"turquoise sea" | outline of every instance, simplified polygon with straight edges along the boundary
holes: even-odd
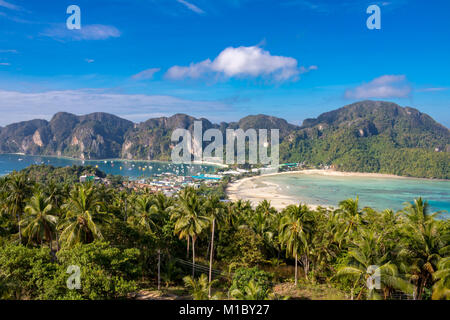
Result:
[[[448,212],[443,214],[449,218],[450,208],[450,181],[407,178],[354,177],[328,176],[317,174],[287,174],[283,175],[262,177],[259,182],[277,183],[282,193],[309,204],[319,204],[336,207],[341,200],[359,197],[360,207],[368,206],[380,210],[388,208],[396,210],[403,209],[403,202],[411,202],[416,198],[420,196],[428,202],[433,212],[443,210]]]
[[[73,159],[56,157],[36,156],[9,154],[0,154],[0,176],[8,174],[14,170],[18,171],[34,164],[45,164],[52,165],[56,167],[63,167],[75,165],[86,165],[97,166],[102,171],[108,174],[121,175],[130,177],[130,179],[137,179],[167,172],[173,173],[179,175],[198,175],[202,173],[212,173],[214,170],[214,166],[206,165],[179,165],[167,162],[145,161],[133,161],[117,160],[113,159],[109,160],[87,160],[85,161]]]
[[[445,210],[450,213],[450,181],[407,178],[353,177],[329,176],[317,174],[286,174],[284,175],[261,177],[260,182],[265,181],[278,184],[282,193],[309,204],[320,204],[328,206],[337,206],[342,199],[359,197],[361,207],[368,206],[381,210],[387,208],[398,210],[403,208],[403,202],[411,202],[416,197],[421,196],[428,201],[433,211]],[[214,172],[214,166],[206,165],[177,165],[166,162],[142,161],[108,160],[84,160],[84,165],[98,166],[99,169],[107,173],[126,176],[136,179],[166,172],[170,172],[180,175],[198,175],[202,173],[210,173]],[[57,167],[62,167],[83,164],[82,160],[55,157],[8,154],[0,154],[0,176],[5,175],[15,170],[20,170],[32,164],[48,164]],[[447,212],[445,216],[450,216]]]

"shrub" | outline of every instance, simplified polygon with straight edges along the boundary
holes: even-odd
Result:
[[[241,268],[237,269],[233,276],[232,285],[230,291],[237,289],[242,292],[246,292],[246,288],[252,280],[256,286],[260,287],[263,292],[267,292],[272,288],[273,284],[272,282],[273,278],[273,274],[261,270],[256,267],[252,268]]]

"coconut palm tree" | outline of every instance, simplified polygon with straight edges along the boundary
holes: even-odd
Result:
[[[301,261],[305,276],[308,279],[311,261],[310,257],[311,257],[312,242],[313,238],[314,221],[312,213],[306,205],[299,204],[298,206],[294,205],[288,206],[284,211],[284,215],[290,217],[288,220],[294,224],[290,227],[296,228],[297,232],[299,232],[299,238],[301,241],[299,244],[299,249],[298,253],[301,256],[296,258]],[[285,235],[280,232],[279,238],[281,243],[285,242]],[[280,225],[285,224],[282,217],[280,220]]]
[[[450,257],[446,257],[441,259],[437,265],[437,271],[433,273],[433,277],[436,281],[433,287],[433,291],[432,298],[434,300],[442,300],[440,299],[450,300]]]
[[[244,286],[243,290],[237,289],[237,288],[231,291],[230,295],[234,298],[240,300],[265,300],[269,296],[270,290],[269,288],[265,290],[254,281],[254,279],[252,279]]]
[[[48,199],[44,196],[42,192],[37,191],[31,199],[30,203],[25,208],[25,213],[27,214],[24,219],[19,222],[23,226],[22,233],[29,243],[33,242],[41,245],[44,240],[48,241],[50,249],[52,250],[52,242],[56,233],[57,217],[52,214],[53,208]]]
[[[60,204],[61,206],[65,197],[65,196],[63,192],[63,188],[58,184],[52,180],[53,181],[50,181],[48,185],[45,186],[44,192],[47,197],[47,199],[50,203],[54,209],[55,209],[59,208]]]
[[[359,197],[356,197],[356,199],[347,199],[339,202],[339,207],[338,212],[342,214],[345,219],[347,223],[347,227],[345,232],[349,234],[353,233],[357,228],[361,221],[362,212],[359,208]]]
[[[359,240],[354,243],[348,252],[349,259],[347,265],[339,268],[335,278],[345,277],[354,280],[354,288],[360,289],[357,299],[361,299],[363,293],[368,289],[367,295],[368,299],[379,299],[380,297],[375,288],[366,286],[369,279],[377,274],[379,283],[385,287],[393,288],[406,293],[411,293],[413,288],[409,282],[401,278],[398,273],[397,267],[389,261],[387,261],[387,254],[381,251],[380,244],[382,239],[372,231],[361,231],[361,236]]]
[[[210,250],[210,254],[209,277],[209,284],[212,280],[212,268],[214,249],[214,237],[216,222],[221,223],[224,218],[224,210],[221,202],[218,196],[209,196],[205,204],[207,214],[210,219],[211,223],[211,231]],[[209,292],[208,294],[211,298],[211,287],[209,287]]]
[[[152,233],[156,226],[154,220],[156,216],[157,212],[154,206],[154,202],[152,197],[148,195],[139,195],[135,201],[135,211],[134,216],[128,218],[134,221],[134,222],[148,232]]]
[[[191,237],[192,241],[192,247],[193,277],[195,273],[195,243],[197,238],[208,224],[210,219],[204,215],[204,207],[199,197],[193,188],[185,188],[180,193],[177,203],[176,211],[173,216],[175,220],[174,232],[179,235],[179,239]]]
[[[305,226],[299,217],[293,212],[287,211],[281,219],[279,229],[279,239],[282,244],[286,247],[286,252],[287,256],[294,258],[295,262],[295,284],[297,287],[298,279],[298,273],[297,269],[298,261],[298,255],[302,250],[306,243],[306,237]]]
[[[165,225],[167,221],[170,217],[170,212],[173,208],[172,207],[172,202],[171,198],[166,197],[162,192],[158,192],[153,200],[154,203],[152,208],[155,213],[157,221],[157,226],[156,231],[158,234],[157,238],[158,266],[158,290],[160,290],[161,276],[161,250],[165,245],[165,236],[162,231],[161,226]]]
[[[218,298],[218,296],[214,297],[210,296],[211,287],[217,282],[217,280],[211,281],[213,282],[209,282],[205,274],[201,274],[201,275],[197,280],[191,276],[187,276],[183,278],[184,284],[189,290],[194,300],[207,300],[213,298],[213,299]]]
[[[437,270],[437,265],[443,254],[448,253],[450,249],[448,238],[448,223],[434,219],[440,212],[430,213],[428,203],[419,198],[412,203],[407,204],[402,212],[405,219],[402,230],[402,248],[399,253],[400,258],[403,259],[404,265],[406,265],[410,276],[416,285],[416,290],[414,295],[416,299],[422,299],[422,297],[425,287],[430,286],[433,280],[433,273]]]
[[[22,240],[21,235],[22,234],[20,225],[21,215],[23,212],[25,205],[25,201],[28,197],[31,192],[31,186],[28,182],[24,174],[19,174],[14,172],[11,177],[8,178],[5,185],[5,189],[8,195],[6,199],[11,214],[16,220],[18,224],[19,228],[19,243]]]
[[[67,203],[63,205],[63,208],[66,212],[63,220],[59,227],[62,231],[60,237],[64,247],[71,247],[78,243],[90,243],[97,239],[102,239],[103,237],[99,228],[97,225],[105,221],[108,215],[100,211],[104,204],[99,198],[94,187],[88,184],[84,184],[75,186],[70,193]]]
[[[47,197],[47,199],[52,206],[53,212],[58,219],[61,218],[61,207],[65,199],[69,194],[66,189],[65,185],[58,184],[53,180],[45,187],[44,192]],[[59,251],[59,245],[58,232],[55,232],[55,239],[57,247],[57,251]]]

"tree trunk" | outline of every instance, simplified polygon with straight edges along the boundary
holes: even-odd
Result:
[[[206,259],[209,257],[210,253],[211,239],[208,240],[208,245],[205,258]]]
[[[53,238],[52,240],[51,230],[49,233],[49,245],[51,252],[53,251],[52,248],[53,250],[52,246],[53,248],[52,244]]]
[[[193,263],[192,276],[194,279],[195,273],[195,237],[192,237],[192,259]]]
[[[212,228],[211,244],[210,251],[210,258],[209,277],[209,294],[208,292],[209,298],[211,298],[211,290],[212,272],[213,253],[214,245],[214,241],[215,223],[215,219],[213,219]]]
[[[186,259],[190,258],[189,257],[190,243],[190,237],[188,234],[187,239],[187,248]]]
[[[20,245],[22,243],[21,232],[21,227],[20,218],[20,214],[16,215],[18,216],[18,220],[19,236],[19,241]]]
[[[303,254],[301,260],[302,260],[302,264],[306,279],[310,279],[308,278],[309,268],[309,260],[307,255],[305,254]]]
[[[124,218],[124,222],[128,221],[127,220],[127,199],[125,199],[125,209]]]
[[[161,280],[160,273],[160,267],[161,263],[160,265],[161,260],[160,249],[158,249],[158,292],[160,289],[160,278]]]
[[[422,296],[424,291],[425,285],[426,287],[427,277],[429,276],[425,276],[423,280],[421,281],[420,282],[418,297],[418,300],[422,300]]]
[[[365,290],[361,289],[356,299],[356,300],[360,300],[363,292]]]
[[[56,229],[55,237],[57,248],[57,253],[60,249],[58,235],[58,231]]]
[[[297,271],[298,259],[298,255],[296,252],[295,257],[295,286],[297,286],[298,273]]]

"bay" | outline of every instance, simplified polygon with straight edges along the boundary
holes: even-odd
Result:
[[[448,212],[443,214],[447,217],[450,210],[450,181],[438,180],[395,177],[372,177],[350,176],[332,176],[317,174],[283,174],[263,177],[258,180],[262,183],[266,182],[278,184],[278,192],[303,202],[314,205],[321,205],[337,207],[339,202],[345,199],[359,197],[359,202],[361,207],[369,206],[375,209],[382,210],[389,208],[395,210],[403,209],[405,202],[412,202],[416,197],[421,197],[429,203],[432,212],[444,210]]]
[[[112,159],[106,160],[81,160],[61,157],[41,156],[35,156],[16,154],[0,154],[0,176],[8,174],[14,170],[18,171],[35,164],[44,164],[51,165],[55,167],[63,167],[75,165],[91,165],[108,174],[127,176],[131,179],[135,179],[144,178],[164,173],[172,173],[178,175],[198,175],[204,173],[212,173],[215,167],[211,165],[197,164],[174,164],[169,162],[149,161],[136,161]]]

